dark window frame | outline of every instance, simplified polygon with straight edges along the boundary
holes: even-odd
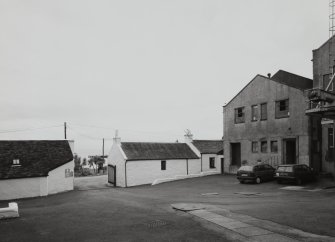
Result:
[[[260,106],[260,120],[262,121],[267,120],[267,103],[261,103]],[[262,108],[265,106],[265,109]]]
[[[161,160],[161,170],[166,170],[166,160]]]
[[[235,124],[244,123],[245,123],[245,107],[238,107],[240,108],[235,108],[235,113],[234,111],[235,119],[234,117]]]
[[[290,116],[289,107],[289,99],[283,99],[275,102],[275,118],[277,119],[284,118],[288,118]]]
[[[254,153],[258,153],[259,151],[259,142],[257,141],[252,141],[251,144],[251,152]]]
[[[260,149],[261,153],[268,153],[268,141],[261,141]],[[266,146],[265,152],[263,149],[263,144],[267,145]]]
[[[271,140],[270,143],[270,149],[271,153],[278,153],[278,144],[279,144],[278,140]],[[276,143],[276,149],[274,149],[273,144]]]
[[[252,105],[251,108],[251,121],[254,122],[258,121],[259,119],[259,112],[258,105]]]
[[[216,168],[215,165],[215,157],[209,157],[209,168],[211,169],[215,169]]]

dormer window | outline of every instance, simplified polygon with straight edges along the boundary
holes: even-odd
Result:
[[[18,159],[13,159],[13,165],[16,166],[20,166],[20,160]]]

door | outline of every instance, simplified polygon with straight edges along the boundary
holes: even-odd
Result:
[[[241,144],[239,143],[231,143],[231,164],[232,166],[236,166],[240,167],[241,165]]]
[[[221,158],[221,174],[224,174],[224,158]]]
[[[296,162],[296,139],[287,139],[285,140],[284,141],[284,156],[285,160],[284,163],[287,164],[295,164]]]
[[[108,182],[114,185],[115,187],[116,185],[116,166],[110,165],[108,165]]]

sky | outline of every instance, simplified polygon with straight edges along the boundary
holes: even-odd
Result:
[[[281,69],[312,79],[312,52],[329,38],[328,0],[164,0],[127,0],[123,1],[109,0],[0,0],[0,140],[64,139],[64,122],[67,122],[67,138],[75,141],[75,152],[83,157],[89,155],[102,155],[102,139],[105,138],[105,153],[109,152],[116,129],[123,141],[175,142],[184,140],[184,131],[189,128],[197,139],[221,139],[223,134],[222,119],[222,106],[232,98],[257,74],[274,73]]]

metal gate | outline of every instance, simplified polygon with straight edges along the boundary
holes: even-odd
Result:
[[[114,185],[115,187],[116,185],[116,166],[110,165],[109,163],[108,168],[108,182]]]

